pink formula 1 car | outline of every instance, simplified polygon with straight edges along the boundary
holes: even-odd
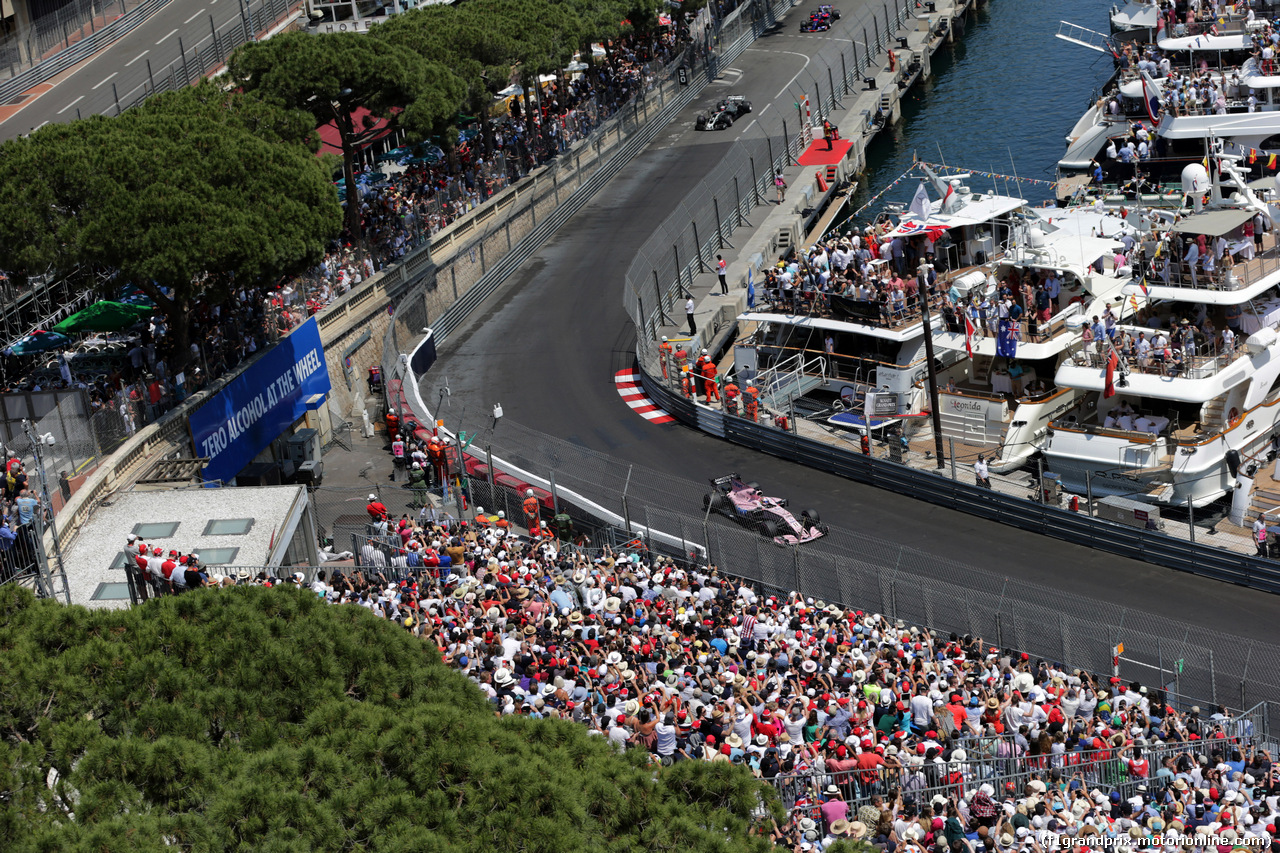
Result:
[[[798,519],[785,508],[789,502],[785,499],[765,497],[756,482],[744,483],[735,473],[726,477],[711,479],[713,491],[704,496],[704,508],[722,514],[758,531],[778,544],[791,545],[812,541],[828,533],[828,527],[820,523],[819,514],[813,510],[804,510]]]

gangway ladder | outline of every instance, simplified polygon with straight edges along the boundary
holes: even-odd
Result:
[[[767,407],[784,412],[794,398],[803,396],[813,388],[829,386],[828,366],[825,357],[816,357],[805,360],[804,353],[798,353],[757,374],[755,384],[760,392],[760,402]]]
[[[1060,21],[1056,37],[1063,40],[1101,53],[1108,53],[1114,56],[1119,56],[1109,35],[1065,21]]]

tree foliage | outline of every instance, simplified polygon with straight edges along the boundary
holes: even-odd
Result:
[[[446,65],[399,46],[352,32],[317,35],[292,31],[261,42],[251,42],[238,48],[229,61],[229,74],[237,89],[258,94],[266,101],[289,110],[303,110],[312,114],[317,125],[334,123],[341,139],[347,199],[358,198],[354,170],[355,155],[377,129],[356,121],[353,115],[360,108],[390,124],[400,124],[424,136],[441,129],[454,115],[465,91],[461,79]],[[358,204],[347,205],[347,230],[360,238]]]
[[[730,763],[685,762],[655,772],[637,752],[621,755],[574,723],[513,717],[498,719],[475,686],[442,664],[436,652],[396,626],[355,607],[329,606],[294,589],[236,588],[161,599],[131,610],[95,611],[36,601],[24,589],[0,588],[0,847],[7,851],[188,850],[296,851],[570,851],[766,851],[767,840],[749,833],[749,813],[773,792]]]
[[[197,296],[215,304],[226,299],[233,287],[267,283],[314,263],[338,229],[341,215],[330,182],[307,143],[311,132],[305,117],[206,84],[159,96],[118,118],[94,117],[64,125],[48,125],[30,136],[0,145],[0,268],[38,273],[53,265],[66,270],[78,264],[120,271],[119,283],[131,282],[151,296],[179,336],[173,367],[179,370],[186,352],[187,317]]]

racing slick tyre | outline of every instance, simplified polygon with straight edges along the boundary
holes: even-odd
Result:
[[[746,484],[747,488],[756,491],[760,491],[760,485],[757,483],[759,482],[751,481]]]
[[[704,495],[703,504],[704,509],[708,508],[714,512],[721,513],[725,512],[728,499],[723,495],[716,493],[709,493]]]
[[[704,115],[700,115],[696,117],[695,126],[695,130],[705,130],[707,126],[707,117]]]
[[[816,510],[806,509],[802,511],[801,516],[802,520],[807,520],[812,525],[817,527],[820,523],[820,515]]]
[[[779,529],[776,521],[769,519],[764,519],[759,522],[759,529],[762,534],[770,539],[774,539],[779,533]]]

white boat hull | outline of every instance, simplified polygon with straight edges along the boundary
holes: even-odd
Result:
[[[1076,494],[1085,495],[1091,491],[1095,498],[1115,494],[1134,500],[1165,505],[1202,507],[1217,500],[1236,487],[1225,459],[1228,449],[1238,450],[1245,464],[1263,454],[1280,417],[1280,404],[1272,402],[1251,409],[1230,429],[1201,443],[1176,443],[1164,436],[1155,437],[1154,443],[1135,442],[1116,430],[1092,432],[1056,428],[1045,446],[1046,470],[1059,474],[1064,488]]]

